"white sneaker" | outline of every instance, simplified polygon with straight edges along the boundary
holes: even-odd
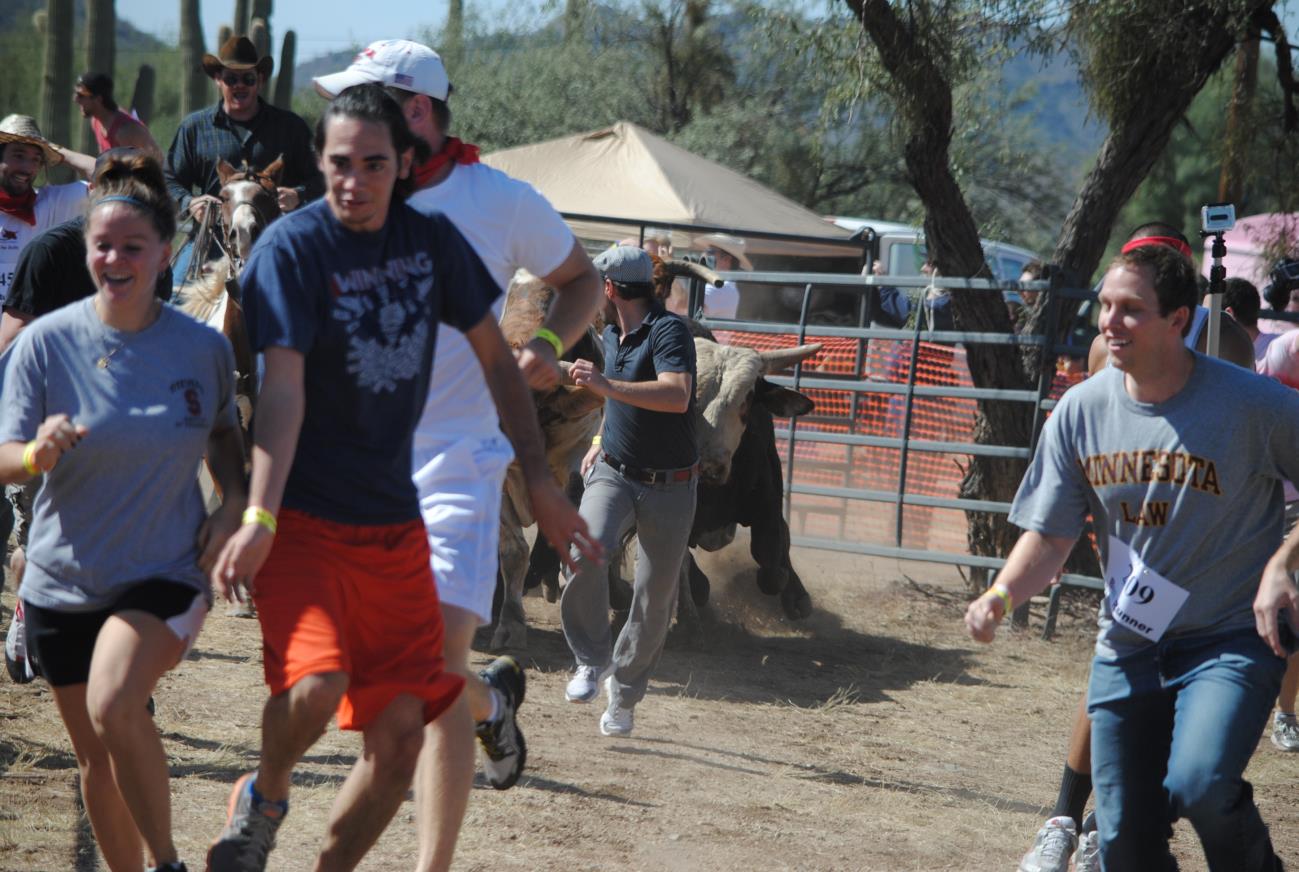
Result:
[[[1078,844],[1075,821],[1067,815],[1050,818],[1037,833],[1033,847],[1021,860],[1018,868],[1020,872],[1068,872],[1070,858]]]
[[[19,600],[12,615],[5,641],[5,659],[7,671],[11,680],[16,683],[29,683],[36,677],[27,653],[25,623],[22,604]]]
[[[1282,751],[1293,752],[1299,752],[1299,721],[1294,716],[1284,717],[1278,714],[1275,716],[1271,738],[1271,743]]]
[[[567,684],[565,694],[567,701],[575,703],[588,703],[597,697],[599,693],[600,683],[613,672],[613,664],[611,663],[602,668],[592,666],[578,665],[572,678]]]
[[[615,705],[612,685],[613,677],[611,673],[605,680],[609,698],[608,705],[600,720],[600,732],[607,737],[617,737],[630,735],[633,731],[634,721],[633,709]]]
[[[1098,832],[1094,831],[1084,832],[1079,839],[1077,849],[1073,857],[1073,872],[1100,872],[1101,868],[1100,861]]]

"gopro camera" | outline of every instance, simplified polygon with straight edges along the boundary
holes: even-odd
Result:
[[[1203,206],[1201,210],[1201,216],[1202,230],[1207,234],[1221,233],[1232,230],[1236,222],[1234,205],[1229,203],[1216,203]]]

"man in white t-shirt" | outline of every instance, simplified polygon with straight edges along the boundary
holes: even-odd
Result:
[[[739,270],[752,271],[753,265],[745,253],[745,240],[728,234],[716,233],[701,238],[706,245],[705,256],[712,259],[712,267],[719,272],[730,272]],[[708,318],[719,318],[734,319],[737,313],[740,295],[737,283],[728,280],[720,287],[706,286],[705,291],[704,316]]]
[[[64,159],[57,149],[43,137],[34,119],[28,116],[14,114],[0,120],[0,302],[6,302],[0,322],[0,348],[7,346],[30,318],[8,307],[6,301],[21,251],[29,241],[42,232],[77,216],[87,196],[88,185],[80,181],[62,185],[47,185],[37,190],[33,183],[41,170],[59,164]]]
[[[489,622],[497,571],[500,503],[504,474],[513,456],[468,343],[455,330],[438,330],[432,384],[415,440],[413,467],[429,538],[445,627],[444,656],[449,667],[466,675],[466,690],[455,710],[429,725],[415,782],[421,847],[418,870],[441,869],[449,865],[472,779],[472,723],[482,744],[486,776],[493,787],[505,790],[517,781],[527,754],[514,714],[524,695],[524,671],[514,658],[502,657],[477,676],[466,665],[476,627]],[[519,355],[519,366],[531,387],[542,390],[559,383],[558,357],[592,322],[601,293],[601,282],[587,255],[553,207],[529,185],[478,162],[478,149],[448,135],[450,83],[440,58],[431,48],[406,40],[384,40],[365,48],[345,71],[314,79],[317,90],[328,99],[354,84],[383,83],[402,106],[411,130],[431,147],[433,159],[414,168],[418,191],[406,201],[416,209],[442,212],[454,223],[504,290],[520,267],[542,278],[558,292],[544,326]],[[505,296],[495,303],[499,318]]]

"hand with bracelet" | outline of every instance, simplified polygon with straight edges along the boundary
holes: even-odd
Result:
[[[24,446],[22,457],[23,468],[30,477],[35,477],[53,470],[64,453],[73,449],[89,432],[85,426],[74,424],[66,414],[56,414],[45,419],[38,429],[36,437]]]
[[[1013,609],[1013,601],[1009,589],[998,581],[968,606],[965,618],[965,623],[972,637],[981,642],[992,642],[998,625]]]
[[[226,543],[210,572],[211,577],[221,595],[229,602],[245,602],[255,591],[254,577],[269,555],[274,541],[277,524],[275,515],[261,506],[250,505],[242,510],[240,525]]]
[[[534,390],[548,390],[559,384],[562,378],[558,363],[564,349],[563,342],[555,332],[545,327],[541,327],[527,345],[515,353],[519,368],[528,386]]]

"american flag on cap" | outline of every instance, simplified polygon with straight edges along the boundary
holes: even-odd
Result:
[[[394,73],[395,85],[408,85],[413,86],[414,81],[412,76],[400,73]]]

